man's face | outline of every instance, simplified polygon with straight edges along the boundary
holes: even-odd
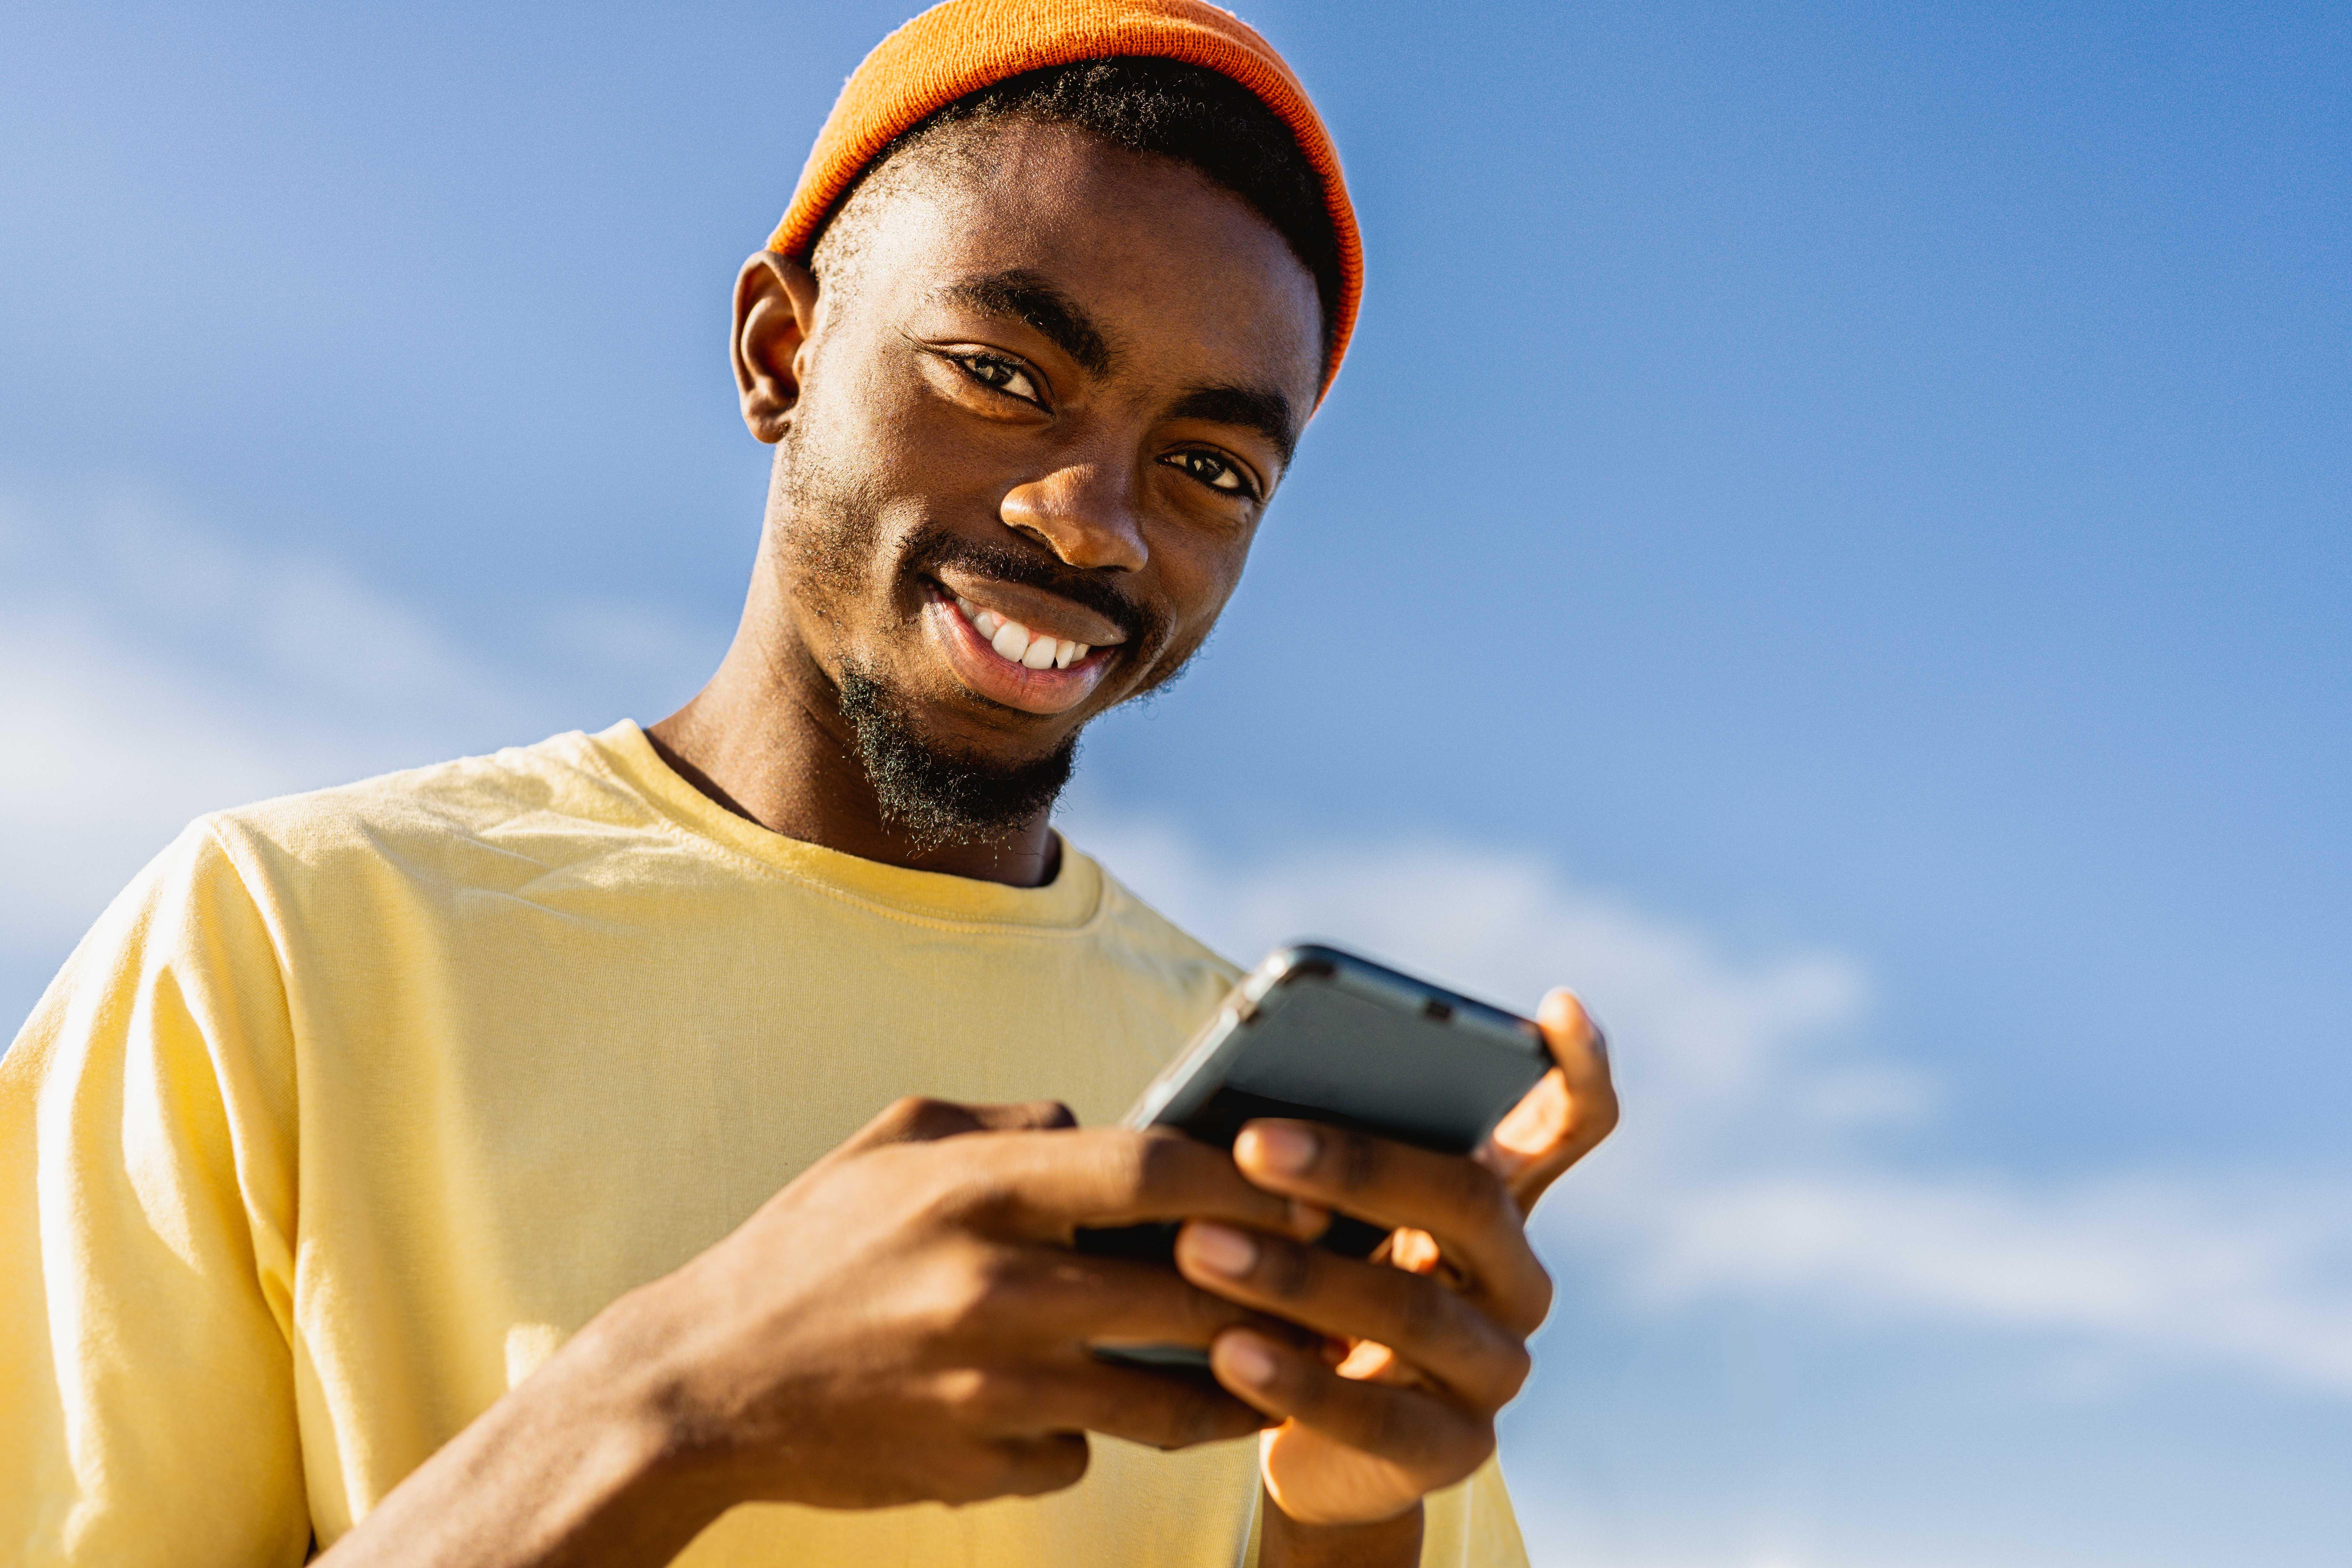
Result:
[[[1075,128],[1015,121],[950,132],[963,141],[911,171],[886,170],[847,269],[819,295],[814,324],[793,359],[800,391],[780,453],[770,543],[794,641],[836,690],[878,690],[923,746],[983,768],[1009,772],[1054,757],[1095,714],[1168,679],[1204,639],[1238,581],[1253,535],[1318,390],[1319,308],[1313,279],[1276,231],[1240,200],[1187,166],[1118,150]]]

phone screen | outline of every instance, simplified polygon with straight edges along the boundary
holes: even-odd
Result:
[[[1245,1121],[1261,1117],[1295,1118],[1341,1126],[1443,1152],[1468,1154],[1553,1065],[1539,1029],[1531,1022],[1327,946],[1302,944],[1280,950],[1236,986],[1214,1019],[1147,1089],[1127,1119],[1129,1126],[1173,1126],[1207,1143],[1228,1148]],[[1079,1231],[1076,1245],[1090,1254],[1171,1260],[1177,1224],[1158,1224]],[[1317,1245],[1350,1257],[1366,1257],[1386,1238],[1385,1229],[1339,1214]],[[1204,1356],[1175,1347],[1150,1347],[1147,1352],[1097,1352],[1112,1360],[1162,1368],[1203,1366]]]

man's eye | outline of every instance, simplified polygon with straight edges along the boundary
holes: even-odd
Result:
[[[1201,482],[1223,493],[1254,497],[1254,489],[1236,465],[1215,453],[1196,449],[1171,454],[1166,460]]]
[[[1042,403],[1034,382],[1028,373],[1015,363],[992,355],[961,355],[953,360],[966,374],[985,385],[1033,403]]]

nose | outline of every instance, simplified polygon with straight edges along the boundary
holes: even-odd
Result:
[[[1123,465],[1097,460],[1072,461],[1039,478],[1013,487],[1000,502],[1000,518],[1007,526],[1042,541],[1063,563],[1076,568],[1139,570],[1149,558],[1132,479]]]

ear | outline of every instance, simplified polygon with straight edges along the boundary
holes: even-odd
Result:
[[[814,274],[800,262],[762,250],[749,258],[740,272],[735,291],[731,354],[743,418],[754,437],[772,446],[783,437],[802,390],[803,355],[814,327],[819,285]]]

